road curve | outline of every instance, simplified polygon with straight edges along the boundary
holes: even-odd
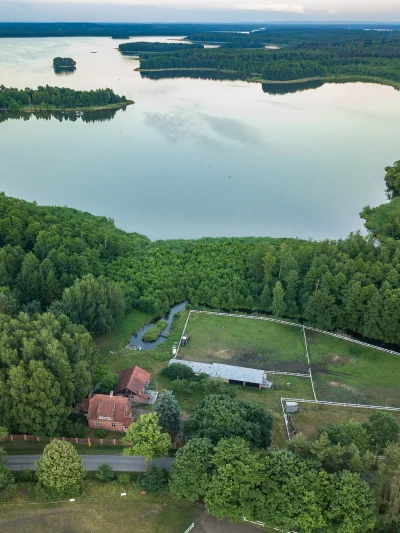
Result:
[[[121,472],[145,472],[145,467],[144,458],[141,456],[131,456],[95,455],[81,455],[82,462],[85,469],[89,471],[95,471],[103,463],[107,463],[112,467],[114,471]],[[8,455],[5,459],[5,464],[10,471],[21,471],[28,467],[31,470],[35,470],[35,461],[40,459],[41,455]],[[169,470],[173,461],[173,458],[163,457],[165,458],[150,462],[168,470]]]

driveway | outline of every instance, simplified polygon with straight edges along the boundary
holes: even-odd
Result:
[[[114,471],[121,472],[145,472],[145,466],[144,458],[140,456],[129,457],[108,455],[81,455],[82,462],[85,469],[89,471],[95,471],[103,463],[107,463],[112,467]],[[40,459],[41,455],[8,455],[5,459],[5,463],[8,469],[15,471],[21,471],[28,467],[31,470],[35,470],[35,461]],[[169,470],[174,459],[166,457],[150,463]]]

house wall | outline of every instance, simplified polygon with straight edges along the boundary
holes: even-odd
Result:
[[[120,422],[114,422],[107,420],[88,420],[88,424],[91,429],[104,429],[108,431],[123,432],[127,431],[123,429],[123,424]],[[112,424],[116,424],[113,427]],[[96,423],[97,421],[98,425]]]

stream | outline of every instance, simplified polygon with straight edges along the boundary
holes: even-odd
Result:
[[[144,334],[154,326],[155,322],[152,322],[137,330],[130,340],[130,346],[135,346],[143,350],[154,350],[158,344],[165,342],[171,329],[172,324],[175,314],[181,311],[186,307],[187,301],[180,303],[173,306],[168,314],[163,316],[162,318],[167,321],[167,325],[157,340],[153,342],[144,342],[142,339]]]

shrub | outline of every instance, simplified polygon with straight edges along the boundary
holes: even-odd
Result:
[[[32,481],[33,474],[29,468],[25,468],[23,471],[18,474],[18,481],[24,482],[28,482]]]
[[[115,474],[111,466],[106,463],[102,463],[98,468],[96,474],[96,479],[103,482],[109,482],[114,480],[115,478]]]
[[[65,425],[64,432],[66,437],[76,438],[74,437],[83,438],[86,434],[87,430],[87,426],[83,425],[81,422],[77,421],[74,422],[70,420],[68,420]]]
[[[184,380],[185,379],[193,379],[195,376],[195,374],[191,368],[185,365],[179,363],[175,363],[166,367],[162,370],[161,374],[173,380],[180,379]]]
[[[235,398],[236,394],[235,387],[219,379],[209,379],[204,382],[204,389],[206,394],[214,394],[223,395],[227,396],[231,398]]]
[[[152,464],[141,480],[141,489],[149,493],[154,493],[159,492],[163,490],[167,487],[168,481],[168,473],[166,470],[156,466],[157,465]]]
[[[100,439],[108,437],[109,433],[107,430],[103,429],[100,429],[96,431],[96,438],[100,438]]]
[[[118,481],[121,485],[125,487],[130,485],[131,481],[131,477],[130,474],[124,473],[122,473],[117,476]]]

